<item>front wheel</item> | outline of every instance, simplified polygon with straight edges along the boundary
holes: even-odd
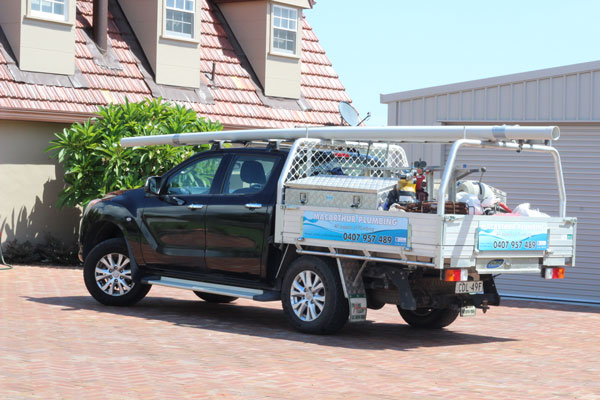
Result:
[[[435,309],[429,308],[421,308],[414,310],[405,310],[398,307],[399,312],[402,318],[410,325],[417,328],[434,329],[440,329],[446,327],[456,320],[460,311],[458,308]]]
[[[102,242],[94,247],[85,259],[83,272],[85,285],[89,293],[99,302],[106,305],[117,306],[133,305],[145,297],[152,286],[134,280],[132,274],[130,260],[124,239],[114,238]]]
[[[339,331],[345,324],[349,316],[349,304],[344,295],[342,285],[339,276],[331,265],[319,258],[310,256],[305,256],[297,259],[288,268],[283,279],[282,294],[282,303],[284,311],[289,321],[297,330],[308,333],[327,334]]]

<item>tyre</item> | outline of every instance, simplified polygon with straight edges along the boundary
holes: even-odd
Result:
[[[209,293],[200,292],[198,291],[194,291],[194,292],[198,297],[207,302],[212,303],[230,303],[238,299],[237,297],[228,296]]]
[[[458,308],[437,309],[426,308],[422,308],[415,310],[405,310],[398,307],[399,312],[402,318],[410,325],[417,328],[434,329],[440,329],[446,327],[456,320],[460,311]]]
[[[366,294],[367,302],[367,306],[369,309],[378,310],[384,307],[386,303],[383,302],[376,299],[375,298],[372,291],[371,290],[367,290]]]
[[[341,281],[337,272],[332,266],[320,258],[309,256],[304,256],[295,260],[289,267],[284,276],[282,284],[282,303],[285,314],[293,327],[302,332],[318,334],[330,334],[339,331],[347,322],[349,315],[349,304],[344,295]]]
[[[100,303],[112,306],[123,306],[132,305],[144,298],[150,289],[152,285],[142,284],[133,280],[131,271],[130,260],[124,238],[114,238],[102,242],[94,247],[85,259],[83,272],[85,285],[89,293]]]

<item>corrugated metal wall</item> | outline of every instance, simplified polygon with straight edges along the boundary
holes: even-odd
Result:
[[[576,268],[568,269],[565,280],[545,280],[536,275],[503,275],[497,279],[498,288],[501,294],[567,300],[586,301],[600,303],[600,247],[597,243],[600,237],[600,127],[561,127],[561,138],[555,144],[561,154],[567,194],[567,215],[578,217]],[[484,176],[483,181],[507,192],[509,206],[514,207],[518,204],[528,202],[531,206],[551,215],[558,215],[558,196],[555,183],[553,162],[550,155],[467,148],[459,152],[458,161],[474,167],[485,166],[489,169]]]
[[[388,125],[438,125],[442,123],[469,123],[524,122],[528,123],[547,122],[562,124],[588,122],[600,122],[600,61],[572,66],[556,68],[456,84],[401,93],[382,95],[382,102],[388,103]]]
[[[586,63],[405,92],[382,95],[382,102],[388,104],[388,125],[490,124],[519,124],[560,125],[561,137],[555,144],[561,154],[566,183],[568,215],[578,217],[576,268],[568,270],[566,279],[548,281],[532,275],[504,275],[497,280],[501,294],[562,300],[586,301],[600,303],[600,238],[600,61]],[[509,204],[513,206],[528,201],[534,207],[553,215],[558,214],[558,200],[551,156],[536,154],[519,154],[503,151],[464,149],[459,154],[459,162],[474,166],[485,166],[489,168],[483,180],[509,193]],[[424,145],[409,145],[407,151],[410,161],[423,157],[431,165],[445,163],[448,145],[426,150]]]

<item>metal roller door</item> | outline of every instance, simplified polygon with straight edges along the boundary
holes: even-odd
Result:
[[[497,285],[501,294],[532,298],[600,303],[600,242],[600,127],[561,126],[561,137],[555,144],[561,155],[567,194],[567,215],[578,217],[577,236],[576,267],[567,270],[566,278],[562,280],[545,280],[536,275],[504,275],[497,278]],[[509,206],[514,207],[520,203],[529,202],[532,208],[537,208],[551,215],[558,215],[558,199],[551,156],[531,153],[520,154],[504,151],[465,148],[458,153],[458,162],[473,167],[486,166],[488,170],[484,176],[483,181],[507,192]],[[478,176],[471,175],[470,179],[478,179]]]

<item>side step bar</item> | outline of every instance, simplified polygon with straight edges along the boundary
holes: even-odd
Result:
[[[196,281],[167,277],[150,276],[141,279],[142,282],[147,284],[158,285],[215,294],[242,298],[246,298],[258,301],[272,301],[280,299],[280,293],[276,291],[239,287],[205,282]]]

